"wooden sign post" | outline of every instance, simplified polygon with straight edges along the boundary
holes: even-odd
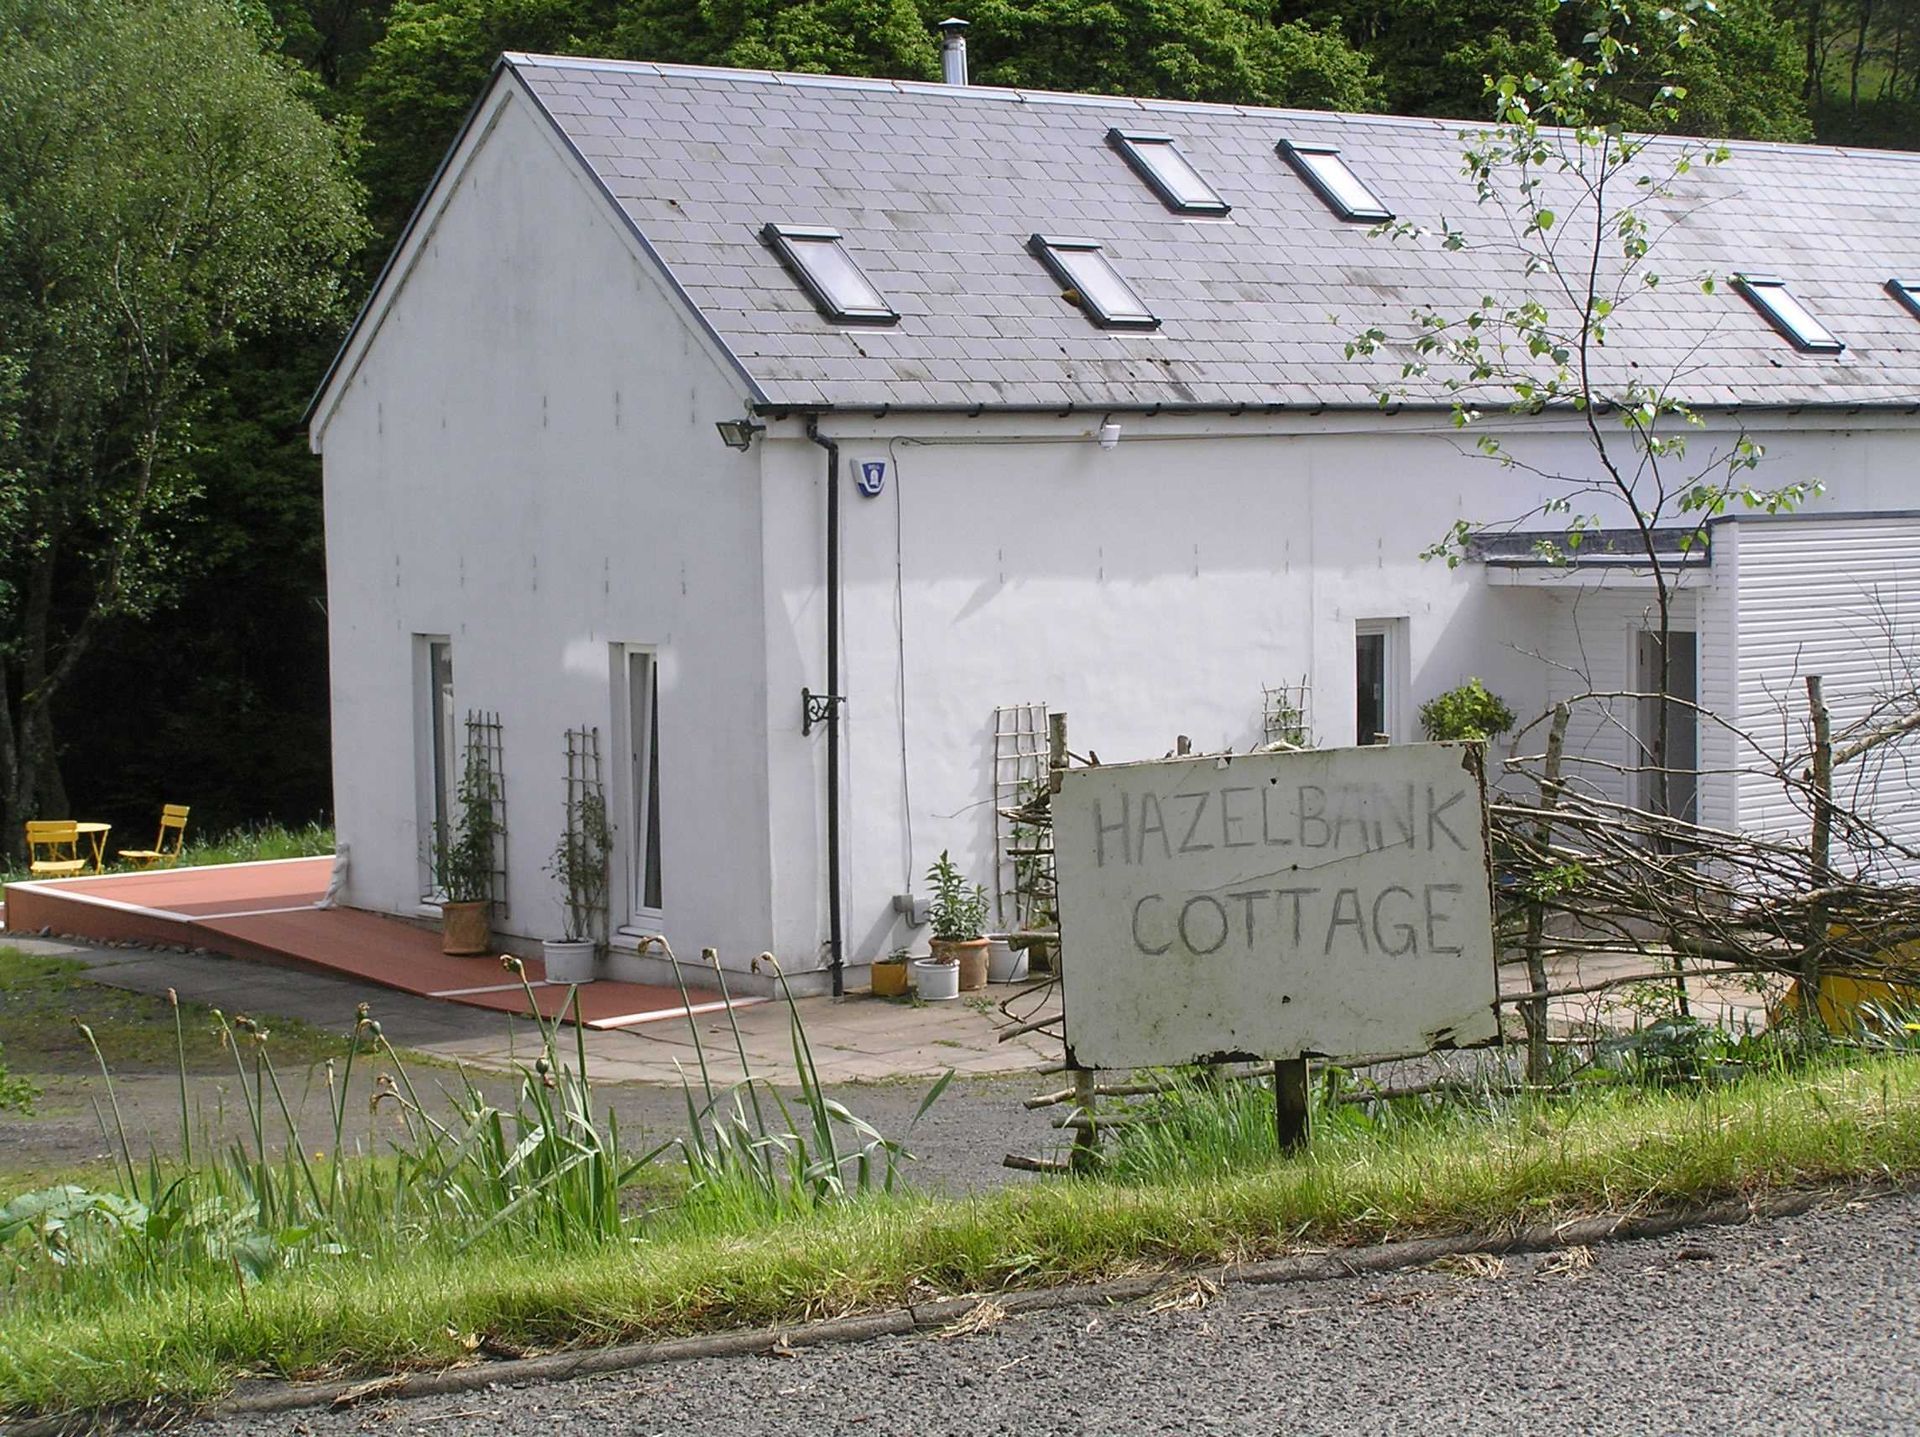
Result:
[[[1463,743],[1169,759],[1063,771],[1053,809],[1067,1059],[1072,1068],[1120,1069],[1240,1059],[1272,1060],[1278,1134],[1284,1150],[1305,1142],[1309,1109],[1307,1059],[1427,1050],[1491,1039],[1497,1032],[1492,915],[1482,781],[1477,748]]]

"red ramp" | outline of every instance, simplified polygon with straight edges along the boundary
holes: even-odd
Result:
[[[104,941],[201,948],[232,957],[349,976],[420,996],[523,1015],[535,1006],[544,1016],[557,1017],[566,1006],[567,986],[547,983],[540,959],[525,960],[526,976],[533,995],[493,957],[461,958],[442,954],[437,934],[421,926],[359,909],[316,907],[329,883],[332,859],[320,857],[17,883],[6,886],[6,925],[11,932],[49,932]],[[595,1029],[619,1028],[689,1015],[678,988],[608,980],[579,987],[576,1019]],[[690,987],[687,995],[693,1014],[723,1010],[728,1005],[717,990]],[[734,999],[736,1007],[762,1000]]]

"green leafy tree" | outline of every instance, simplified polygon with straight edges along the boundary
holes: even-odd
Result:
[[[912,0],[698,0],[639,0],[624,6],[611,38],[618,54],[626,57],[789,71],[932,79],[938,75],[937,40]]]
[[[1673,724],[1673,614],[1678,556],[1662,542],[1677,529],[1682,552],[1704,539],[1706,522],[1736,506],[1775,512],[1792,508],[1818,485],[1798,482],[1767,490],[1752,482],[1762,447],[1742,430],[1694,447],[1704,422],[1683,397],[1682,376],[1615,360],[1607,342],[1638,310],[1660,303],[1662,285],[1691,284],[1711,292],[1724,276],[1662,273],[1656,238],[1686,174],[1728,161],[1727,147],[1705,142],[1657,142],[1622,127],[1615,117],[1624,106],[1645,105],[1656,122],[1670,126],[1687,96],[1677,84],[1640,96],[1648,70],[1688,48],[1699,34],[1693,8],[1641,8],[1632,0],[1607,0],[1582,58],[1564,59],[1544,74],[1503,77],[1489,86],[1498,110],[1494,124],[1466,136],[1463,159],[1485,219],[1472,236],[1455,227],[1432,233],[1406,223],[1381,226],[1380,234],[1456,252],[1481,245],[1528,279],[1522,294],[1488,295],[1458,313],[1423,305],[1412,313],[1401,341],[1411,353],[1398,383],[1380,387],[1383,403],[1435,384],[1452,396],[1452,420],[1489,459],[1533,476],[1543,500],[1516,516],[1462,519],[1427,554],[1457,564],[1476,534],[1519,529],[1544,519],[1562,531],[1541,546],[1548,558],[1571,560],[1592,532],[1611,525],[1631,532],[1629,548],[1653,579],[1659,664],[1650,749],[1643,757],[1655,811],[1670,813],[1669,757]],[[1483,422],[1490,413],[1531,415],[1551,412],[1574,416],[1585,441],[1583,457],[1518,449]],[[1391,336],[1374,326],[1348,346],[1355,356],[1377,356]]]
[[[1663,24],[1654,10],[1620,36],[1626,46],[1604,88],[1594,97],[1594,119],[1615,121],[1633,130],[1795,142],[1810,139],[1813,131],[1805,98],[1805,66],[1794,27],[1777,17],[1766,0],[1719,0],[1685,11],[1685,26]],[[1589,16],[1580,16],[1583,28],[1592,22]]]
[[[608,55],[612,10],[607,0],[400,0],[389,13],[385,34],[373,50],[356,90],[368,145],[360,172],[369,192],[371,217],[385,236],[394,237],[427,184],[502,51]]]
[[[1684,41],[1650,12],[1651,24],[1637,27],[1606,88],[1592,96],[1597,118],[1610,118],[1638,130],[1676,130],[1713,136],[1797,140],[1810,135],[1799,29],[1776,14],[1767,0],[1722,0],[1689,13]],[[1340,32],[1368,58],[1383,87],[1385,108],[1395,113],[1478,119],[1485,114],[1486,80],[1494,75],[1546,75],[1565,58],[1582,54],[1588,36],[1606,25],[1606,6],[1586,0],[1324,0],[1288,14]],[[1684,88],[1684,98],[1660,94],[1670,85]]]
[[[5,511],[13,539],[0,566],[0,791],[11,837],[26,814],[64,806],[53,720],[54,702],[101,631],[117,619],[153,612],[173,595],[180,557],[169,536],[195,499],[191,427],[205,365],[247,333],[339,314],[342,270],[364,235],[340,137],[313,112],[302,77],[263,48],[258,33],[221,0],[0,0],[0,214],[0,330],[18,377],[0,422],[0,471],[14,474]]]
[[[1273,23],[1269,6],[1239,0],[985,0],[968,8],[972,78],[983,84],[1189,100],[1363,110],[1377,109],[1382,95],[1365,58],[1337,32],[1294,21]]]
[[[1302,8],[1281,7],[1291,17],[1337,32],[1366,57],[1379,80],[1384,108],[1393,113],[1460,118],[1483,117],[1487,76],[1544,72],[1560,59],[1554,23],[1562,8],[1558,0],[1328,0]]]
[[[280,34],[280,51],[312,72],[328,91],[341,91],[356,81],[373,46],[383,34],[390,0],[270,0],[268,12],[272,28]]]

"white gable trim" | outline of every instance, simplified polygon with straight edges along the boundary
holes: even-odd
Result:
[[[766,403],[764,392],[686,294],[661,257],[543,105],[534,97],[514,70],[509,56],[496,67],[493,83],[475,105],[382,270],[307,410],[310,451],[323,453],[325,432],[399,295],[429,247],[442,216],[464,180],[471,163],[511,105],[518,104],[542,122],[538,127],[561,160],[572,160],[571,171],[619,228],[634,256],[679,302],[679,311],[690,329],[699,335],[719,363],[742,383],[748,407]]]

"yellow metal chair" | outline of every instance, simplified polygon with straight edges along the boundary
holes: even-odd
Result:
[[[33,876],[54,877],[77,875],[87,870],[87,861],[79,855],[77,822],[70,820],[54,821],[28,821],[25,826],[30,859],[30,871]]]
[[[185,828],[190,809],[186,806],[167,804],[163,808],[155,845],[149,850],[118,850],[118,857],[123,861],[141,868],[163,865],[170,866],[179,862],[183,849]]]

